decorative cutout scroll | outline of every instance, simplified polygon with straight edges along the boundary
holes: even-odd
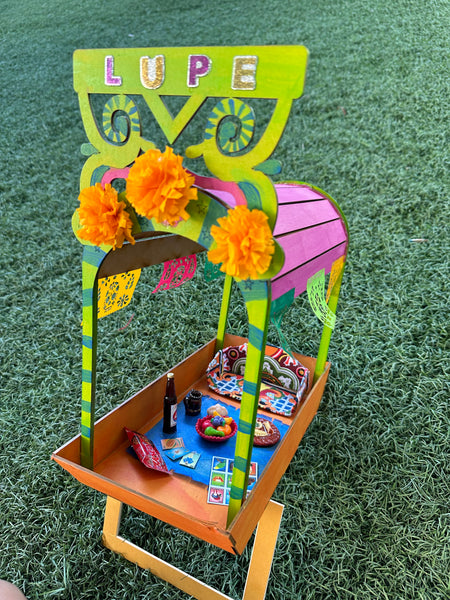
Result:
[[[155,146],[143,129],[138,107],[146,104],[170,144],[174,143],[208,98],[217,98],[218,102],[205,125],[204,135],[181,153],[190,158],[202,157],[211,174],[222,181],[239,183],[249,208],[260,208],[268,215],[270,227],[273,231],[277,213],[277,197],[272,183],[268,176],[274,167],[268,162],[280,139],[289,116],[293,100],[302,96],[308,53],[303,46],[232,46],[228,47],[138,48],[77,50],[74,54],[74,87],[77,92],[88,142],[82,146],[87,157],[81,176],[81,188],[89,187],[101,179],[109,169],[124,169],[130,166],[139,154]],[[267,123],[266,115],[259,140],[252,140],[255,119],[250,105],[253,98],[274,100],[274,111]],[[97,94],[108,95],[101,123],[97,123],[94,113],[92,97]],[[163,99],[170,96],[188,97],[187,101],[176,115],[171,114]]]
[[[232,154],[241,151],[248,146],[253,136],[255,124],[254,112],[250,106],[238,99],[229,98],[219,101],[209,115],[207,124],[204,135],[205,139],[216,138],[220,149],[226,154]]]
[[[102,124],[105,136],[113,143],[124,143],[129,137],[130,130],[136,132],[140,132],[140,124],[135,103],[127,95],[115,95],[108,100],[104,107],[102,115]]]
[[[307,293],[310,304],[314,313],[320,321],[333,330],[336,318],[334,313],[329,309],[325,300],[325,270],[322,269],[309,278],[307,284]]]
[[[164,270],[159,283],[151,293],[155,293],[161,290],[166,290],[181,286],[182,284],[191,279],[195,273],[197,264],[196,255],[194,254],[187,257],[183,257],[164,262]]]

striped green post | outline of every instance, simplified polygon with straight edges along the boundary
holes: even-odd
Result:
[[[222,299],[221,309],[220,313],[217,333],[215,353],[224,348],[223,347],[224,339],[229,308],[231,293],[233,279],[230,275],[226,275],[225,278]]]
[[[96,365],[97,329],[97,275],[99,266],[106,255],[104,251],[97,247],[85,245],[83,254],[82,271],[83,326],[82,363],[82,398],[81,421],[81,450],[80,457],[81,465],[92,470],[93,466],[94,423],[95,417],[95,387]]]
[[[270,308],[270,289],[267,281],[251,281],[247,280],[239,283],[247,307],[249,327],[249,338],[239,421],[236,441],[233,473],[227,522],[228,526],[239,511],[246,495],[248,479],[251,461],[261,379],[261,372],[265,354],[265,349]]]

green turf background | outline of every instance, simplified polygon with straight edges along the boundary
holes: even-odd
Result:
[[[351,230],[351,247],[330,354],[333,367],[321,408],[273,497],[286,506],[267,595],[270,600],[406,600],[442,600],[450,598],[449,434],[449,260],[448,137],[449,1],[442,0],[277,0],[164,2],[28,0],[16,3],[1,0],[0,67],[1,97],[0,214],[0,576],[17,584],[30,599],[118,600],[181,599],[187,596],[103,548],[100,542],[105,497],[80,485],[49,458],[52,451],[78,433],[81,361],[81,248],[71,232],[70,218],[77,205],[78,176],[84,159],[78,150],[85,139],[72,86],[71,57],[75,48],[182,45],[305,44],[311,52],[304,97],[295,104],[290,122],[276,155],[284,164],[283,178],[305,180],[326,190],[341,204]],[[204,284],[201,274],[183,288],[149,297],[161,271],[151,269],[143,275],[131,306],[100,322],[98,412],[102,414],[215,334],[220,283]],[[123,532],[128,537],[235,598],[241,598],[249,551],[238,559],[129,509],[125,514]],[[302,299],[286,317],[283,330],[294,349],[316,353],[320,326]],[[233,332],[247,335],[243,304],[236,292],[229,324]],[[410,238],[425,238],[429,241],[415,244]],[[134,313],[130,326],[120,330]]]

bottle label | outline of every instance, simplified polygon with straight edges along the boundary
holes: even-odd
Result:
[[[170,427],[176,426],[177,422],[177,404],[175,404],[171,406],[170,419]]]

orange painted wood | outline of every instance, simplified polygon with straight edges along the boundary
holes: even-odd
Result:
[[[254,515],[260,515],[272,496],[279,481],[289,465],[307,428],[311,422],[318,409],[329,373],[329,363],[324,372],[318,380],[313,388],[297,411],[288,433],[282,439],[264,471],[264,475],[258,481],[243,507],[229,527],[231,536],[235,539],[235,546],[238,553],[242,552],[258,520]]]
[[[139,463],[123,449],[120,453],[113,454],[109,465],[103,470],[89,470],[72,461],[66,459],[63,452],[58,451],[51,457],[80,482],[104,494],[122,502],[205,541],[234,554],[233,542],[226,530],[226,521],[227,507],[206,504],[206,487],[196,483],[186,477],[144,473],[145,467]]]
[[[94,467],[103,460],[122,444],[128,445],[127,437],[123,430],[124,426],[144,433],[161,419],[166,382],[166,373],[126,401],[95,424]],[[206,367],[214,354],[214,339],[172,369],[175,375],[177,396],[180,403],[190,388],[195,387],[196,382],[204,376]]]
[[[52,458],[82,483],[135,508],[231,553],[241,553],[245,547],[276,487],[294,454],[301,439],[316,411],[322,395],[329,369],[328,363],[325,371],[298,409],[293,419],[276,416],[291,426],[282,441],[274,449],[274,453],[255,488],[228,529],[226,525],[227,507],[206,503],[207,486],[180,475],[166,475],[147,469],[126,451],[128,443],[123,429],[124,425],[144,433],[162,417],[162,403],[165,387],[165,376],[160,377],[100,420],[95,425],[94,471],[80,466],[80,436],[76,437],[53,454]],[[193,386],[218,399],[221,403],[239,404],[212,393],[206,383],[206,368],[214,353],[215,339],[205,345],[171,370],[175,373],[179,401]],[[244,343],[246,339],[236,336],[226,335],[224,345],[234,345]],[[313,373],[315,362],[313,358],[296,355]],[[276,350],[270,346],[265,349],[268,355]]]
[[[104,520],[102,541],[105,546],[115,552],[144,569],[148,569],[154,575],[168,582],[199,600],[233,600],[220,591],[209,586],[185,572],[125,539],[119,535],[122,507],[122,503],[110,497],[107,497]],[[264,600],[280,524],[284,506],[270,500],[258,523],[242,600]],[[221,583],[220,577],[216,583]]]

